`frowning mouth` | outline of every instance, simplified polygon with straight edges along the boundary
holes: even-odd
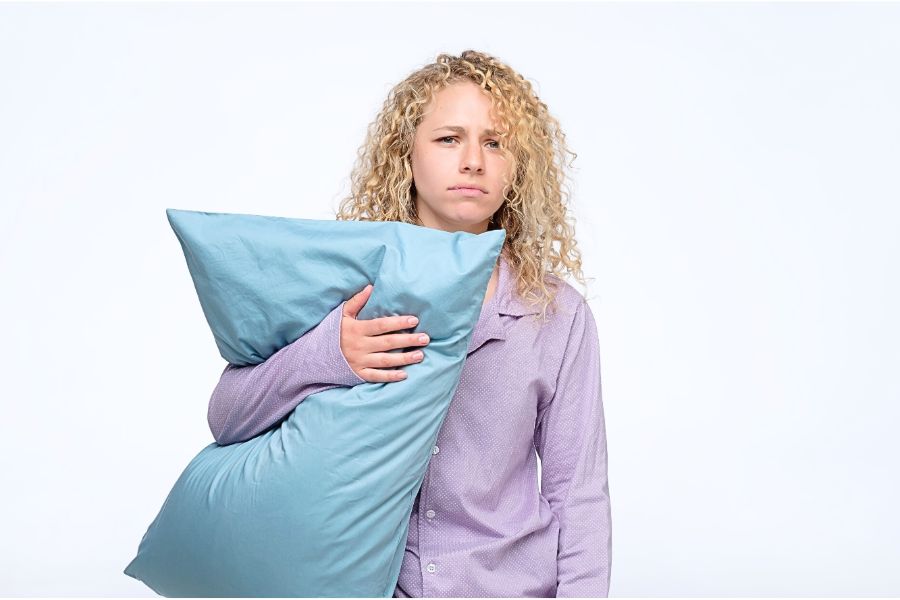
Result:
[[[459,195],[467,197],[479,197],[484,195],[484,192],[476,188],[452,188],[451,190]]]
[[[470,197],[480,196],[486,193],[484,189],[477,186],[468,186],[463,185],[459,186],[454,186],[448,189],[462,195]]]

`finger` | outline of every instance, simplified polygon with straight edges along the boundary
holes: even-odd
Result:
[[[395,382],[404,380],[407,376],[405,372],[401,370],[384,370],[369,368],[361,369],[361,378],[369,382]]]
[[[414,328],[418,323],[418,319],[414,316],[407,315],[405,316],[392,316],[363,320],[363,334],[369,336],[377,336],[382,335],[388,332]]]
[[[417,363],[422,361],[424,356],[423,352],[419,350],[399,353],[395,352],[379,352],[368,354],[365,360],[367,367],[374,368],[386,368],[407,365]]]
[[[430,338],[427,334],[421,333],[416,333],[412,334],[388,334],[363,338],[363,349],[369,353],[384,352],[388,352],[395,349],[402,349],[426,346],[430,342]]]
[[[355,318],[366,303],[370,295],[373,284],[369,284],[364,288],[345,302],[343,310],[343,315]]]

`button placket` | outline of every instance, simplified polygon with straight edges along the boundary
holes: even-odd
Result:
[[[419,542],[419,553],[421,560],[425,560],[430,554],[430,550],[428,547],[428,528],[421,526],[423,515],[420,509],[418,518]],[[421,507],[427,506],[429,501],[429,494],[428,494],[431,475],[430,465],[426,470],[425,477],[419,493],[419,499]],[[428,582],[426,578],[423,582],[422,596],[428,597],[432,595],[431,591],[428,588]],[[436,564],[433,562],[429,562],[424,569],[430,574],[436,573]]]

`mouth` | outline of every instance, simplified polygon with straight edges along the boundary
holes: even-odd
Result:
[[[485,190],[479,187],[475,186],[455,186],[448,189],[451,191],[453,191],[465,196],[479,196],[487,193]]]

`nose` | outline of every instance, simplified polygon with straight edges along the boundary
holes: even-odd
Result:
[[[468,148],[463,155],[462,166],[462,172],[470,172],[483,173],[484,167],[484,163],[480,148],[476,144]]]

